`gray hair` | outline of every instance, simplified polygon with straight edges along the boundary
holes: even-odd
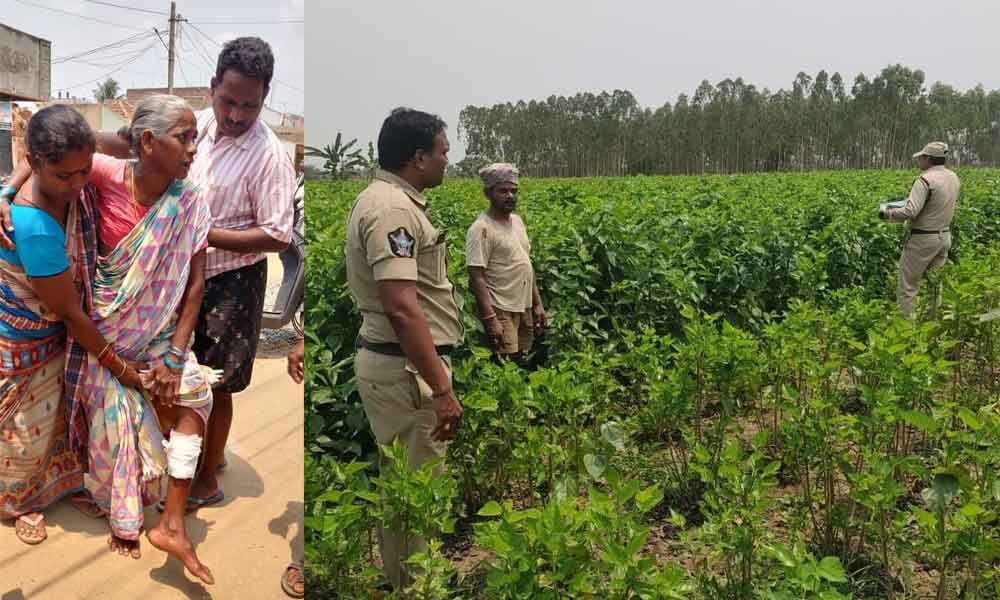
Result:
[[[183,112],[192,109],[185,100],[177,96],[162,94],[155,94],[142,99],[137,106],[127,133],[129,143],[137,157],[139,154],[139,145],[141,137],[144,132],[149,131],[156,137],[164,134],[175,126]]]

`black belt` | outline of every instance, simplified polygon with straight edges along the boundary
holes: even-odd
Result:
[[[910,234],[938,234],[948,232],[950,231],[950,229],[936,230],[911,229],[910,229]]]
[[[367,340],[359,336],[356,341],[356,348],[362,348],[380,354],[399,357],[405,357],[406,355],[401,346],[396,343],[378,343]],[[454,350],[454,345],[443,345],[434,347],[439,356],[449,356]]]

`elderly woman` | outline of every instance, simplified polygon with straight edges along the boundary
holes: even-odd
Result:
[[[108,348],[131,360],[150,364],[150,368],[141,374],[144,393],[118,384],[114,372],[77,344],[71,345],[66,366],[67,395],[71,398],[70,443],[86,460],[85,488],[96,504],[109,517],[112,550],[139,559],[139,537],[143,524],[143,508],[159,499],[163,474],[169,474],[164,516],[147,535],[154,546],[177,557],[191,573],[206,583],[214,583],[210,570],[199,561],[185,529],[184,518],[188,493],[194,476],[211,407],[211,373],[200,367],[189,348],[203,293],[207,235],[211,220],[209,210],[193,186],[184,181],[196,152],[196,120],[183,98],[158,94],[143,100],[137,107],[126,135],[138,160],[128,162],[96,153],[88,179],[97,191],[94,203],[98,218],[99,253],[83,253],[83,267],[95,275],[86,290],[97,329],[112,342]],[[160,433],[169,429],[169,442]]]
[[[119,386],[141,386],[136,366],[120,356],[81,307],[80,297],[89,276],[78,258],[95,245],[94,224],[89,203],[81,196],[95,149],[95,136],[83,118],[67,106],[53,106],[37,112],[25,131],[30,179],[9,207],[3,202],[14,227],[15,250],[0,248],[0,517],[16,518],[15,533],[24,543],[37,544],[47,537],[41,512],[52,502],[84,487],[80,462],[67,444],[66,405],[63,400],[63,373],[67,329],[88,359],[102,365]],[[0,195],[13,197],[14,188],[5,188]]]

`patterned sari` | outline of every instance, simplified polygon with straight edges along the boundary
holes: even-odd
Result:
[[[67,407],[63,394],[63,369],[66,339],[65,326],[37,298],[22,267],[0,258],[0,518],[10,518],[41,511],[60,498],[83,487],[82,469],[76,454],[69,449],[67,434]],[[71,272],[80,293],[87,276],[79,259],[85,246],[96,247],[96,236],[89,197],[70,205],[66,227],[66,250]]]
[[[134,361],[152,361],[165,355],[176,326],[178,309],[185,291],[191,258],[205,246],[211,219],[208,207],[191,184],[176,180],[128,235],[106,256],[88,256],[95,262],[93,283],[88,295],[92,301],[91,315],[102,334],[122,357]],[[112,533],[121,539],[136,540],[142,527],[143,507],[158,500],[166,462],[159,424],[150,395],[122,385],[97,359],[73,342],[67,366],[68,393],[72,394],[71,442],[76,451],[86,455],[84,485],[97,505],[108,512]],[[179,404],[202,410],[212,402],[209,383],[189,353]]]

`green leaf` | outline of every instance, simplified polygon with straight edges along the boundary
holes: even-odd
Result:
[[[625,447],[625,436],[623,431],[619,424],[614,422],[603,423],[601,427],[601,432],[602,438],[614,447],[619,451],[624,451]]]
[[[798,564],[791,552],[787,547],[779,544],[768,548],[772,555],[784,566],[788,568],[794,568]]]
[[[491,517],[498,516],[502,514],[502,509],[500,505],[495,501],[490,500],[478,511],[477,515],[480,516]]]
[[[843,582],[847,581],[846,575],[839,559],[833,556],[827,556],[822,559],[819,564],[817,570],[817,574],[828,581],[833,582]]]
[[[982,422],[978,418],[969,408],[961,407],[958,412],[959,417],[967,427],[974,431],[980,430],[983,426]]]
[[[592,454],[586,454],[584,457],[584,462],[586,470],[594,480],[600,480],[607,466],[605,459],[601,456]]]
[[[662,488],[659,485],[655,484],[636,493],[636,505],[640,512],[647,513],[661,502],[664,496]]]
[[[904,421],[926,433],[933,433],[937,428],[936,422],[928,415],[919,411],[907,410],[901,412],[900,416]]]

